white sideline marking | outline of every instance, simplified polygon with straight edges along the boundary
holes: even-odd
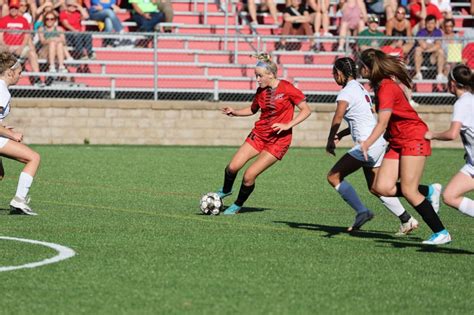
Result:
[[[51,243],[34,240],[25,239],[12,237],[0,236],[0,239],[17,241],[45,246],[56,250],[59,254],[51,258],[48,258],[41,261],[15,266],[10,266],[0,267],[0,272],[20,269],[27,268],[35,268],[41,266],[58,262],[72,257],[76,254],[75,251],[67,247],[53,243]]]

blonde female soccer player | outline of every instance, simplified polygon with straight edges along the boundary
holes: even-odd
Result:
[[[237,214],[241,209],[243,205],[255,188],[255,180],[264,171],[283,158],[291,144],[292,136],[292,128],[300,123],[310,116],[310,109],[302,92],[287,81],[277,79],[277,65],[273,62],[268,54],[264,53],[257,56],[258,61],[255,68],[256,79],[259,86],[251,106],[241,109],[235,109],[228,107],[221,109],[224,114],[230,116],[250,116],[255,114],[260,110],[261,114],[253,129],[225,169],[224,186],[217,192],[221,198],[229,196],[237,174],[251,159],[256,158],[250,166],[246,169],[237,199],[230,207],[225,210],[224,214],[229,215]],[[301,111],[294,117],[295,105]]]
[[[453,140],[460,134],[464,146],[466,163],[456,175],[450,180],[443,193],[443,201],[448,205],[457,209],[467,215],[474,217],[474,201],[464,195],[468,192],[474,190],[474,97],[473,93],[474,89],[474,76],[470,68],[465,65],[458,64],[450,71],[448,79],[448,88],[457,98],[454,107],[450,128],[442,132],[434,132],[428,131],[425,135],[425,139],[432,139],[448,141]]]
[[[40,157],[38,153],[22,143],[23,138],[23,134],[14,130],[12,127],[6,127],[0,124],[0,155],[12,159],[16,160],[25,164],[24,168],[20,175],[15,196],[10,202],[10,206],[12,213],[19,213],[29,215],[37,215],[28,205],[29,201],[28,193],[31,185],[40,163]],[[9,114],[10,110],[11,95],[8,89],[11,86],[16,84],[19,80],[21,75],[22,67],[20,63],[12,53],[3,50],[0,54],[0,122]]]
[[[431,155],[431,143],[424,136],[428,128],[409,103],[398,82],[411,89],[411,78],[407,72],[405,64],[396,57],[387,55],[381,51],[373,49],[366,49],[360,56],[361,75],[368,79],[375,92],[376,104],[376,109],[378,113],[378,121],[368,138],[360,144],[364,157],[368,159],[369,148],[385,133],[389,144],[374,184],[373,189],[377,194],[388,197],[397,196],[403,196],[416,210],[434,233],[424,244],[435,245],[445,244],[451,242],[451,237],[438,216],[430,202],[420,190],[419,184],[422,176],[427,157]]]
[[[328,181],[348,204],[356,211],[355,221],[347,231],[358,230],[368,221],[375,215],[362,203],[352,185],[344,178],[362,168],[370,191],[388,145],[381,135],[369,149],[367,162],[360,147],[359,142],[366,140],[371,133],[377,122],[372,111],[372,101],[366,89],[360,83],[356,81],[357,73],[355,62],[350,58],[344,57],[336,60],[333,67],[333,75],[337,84],[343,87],[336,98],[337,106],[336,111],[333,117],[326,147],[326,151],[335,156],[335,149],[337,142],[345,136],[351,134],[355,146],[339,159],[329,172],[327,176]],[[380,197],[381,202],[395,215],[400,219],[401,225],[397,235],[405,235],[418,227],[418,221],[409,215],[396,197]],[[343,119],[349,124],[348,128],[338,132],[341,123]]]

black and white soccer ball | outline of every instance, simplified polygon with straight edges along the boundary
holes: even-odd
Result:
[[[223,204],[222,200],[217,193],[213,192],[209,192],[201,197],[200,204],[200,208],[203,214],[218,215],[221,211],[223,208]]]

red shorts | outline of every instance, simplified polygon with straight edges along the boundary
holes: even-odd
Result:
[[[390,142],[388,148],[383,158],[390,159],[400,159],[400,156],[431,156],[431,145],[430,141],[426,140],[413,140],[402,144],[392,145]]]
[[[288,150],[290,146],[292,139],[292,134],[288,134],[281,137],[275,137],[263,138],[259,136],[253,132],[251,132],[246,139],[247,144],[248,143],[259,152],[264,151],[268,152],[274,156],[279,160],[281,160]]]

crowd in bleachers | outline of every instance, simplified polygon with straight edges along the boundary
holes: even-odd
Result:
[[[323,50],[321,43],[324,38],[339,37],[333,50],[346,53],[350,50],[362,51],[368,48],[377,48],[391,54],[395,54],[412,63],[416,79],[423,79],[422,67],[429,61],[437,71],[437,79],[445,80],[447,66],[456,61],[463,61],[473,68],[472,43],[460,48],[460,36],[471,36],[473,17],[469,18],[461,34],[454,31],[455,21],[452,16],[461,13],[459,8],[474,15],[473,1],[465,6],[452,6],[449,0],[248,0],[243,0],[239,5],[239,10],[247,12],[246,19],[251,30],[257,30],[266,22],[279,30],[278,35],[279,40],[275,48],[283,51],[300,49],[301,45],[293,46],[293,41],[286,41],[293,35],[307,36],[311,51],[318,52]],[[86,31],[85,20],[94,21],[97,30],[117,35],[103,38],[102,47],[121,47],[133,44],[125,33],[130,31],[117,13],[126,11],[138,32],[172,32],[173,10],[172,0],[0,0],[1,9],[0,30],[0,44],[7,47],[23,60],[29,63],[31,71],[36,72],[67,73],[67,61],[77,59],[96,60],[92,35]],[[459,53],[447,58],[453,48],[464,50],[464,54]],[[355,43],[347,41],[347,36],[359,36]],[[33,83],[41,84],[40,77],[30,77]],[[270,19],[263,20],[261,12],[268,12]],[[38,60],[47,60],[46,71]],[[386,40],[386,36],[392,36],[393,40]]]

